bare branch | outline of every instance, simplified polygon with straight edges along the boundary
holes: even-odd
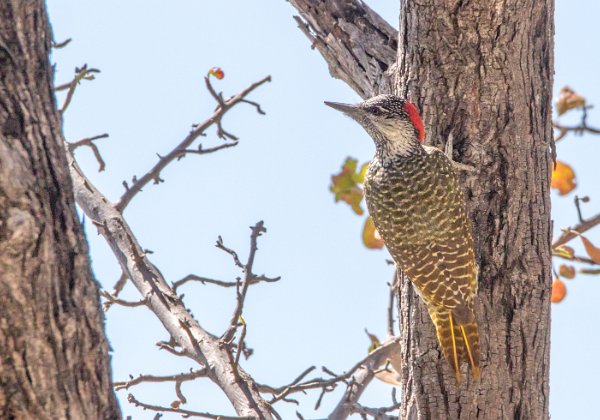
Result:
[[[118,297],[118,296],[123,289],[126,283],[127,283],[128,277],[123,271],[119,279],[115,284],[113,288],[113,292],[112,294],[114,298]]]
[[[72,40],[71,38],[67,38],[65,41],[58,43],[52,41],[52,48],[56,49],[60,49],[66,47]]]
[[[230,342],[236,332],[240,317],[241,317],[248,288],[254,276],[253,272],[253,268],[256,252],[258,250],[257,241],[259,236],[266,232],[263,221],[259,221],[254,227],[250,227],[252,231],[250,239],[250,249],[247,261],[245,265],[242,265],[235,252],[225,247],[222,243],[222,239],[220,237],[220,248],[231,254],[236,264],[242,268],[244,273],[244,277],[240,285],[237,296],[237,304],[231,319],[228,330],[223,334],[222,339],[225,343]]]
[[[233,416],[218,415],[205,412],[199,412],[178,408],[166,407],[162,406],[143,403],[138,400],[130,393],[127,398],[128,402],[133,404],[137,407],[142,407],[143,409],[150,410],[158,412],[168,412],[180,414],[184,417],[196,417],[219,420],[252,420],[252,417],[248,416],[241,417]]]
[[[299,382],[298,378],[290,384],[278,388],[274,388],[263,385],[259,385],[259,389],[263,392],[269,393],[274,395],[270,402],[272,404],[282,400],[292,393],[303,392],[310,389],[316,389],[321,388],[324,392],[328,392],[332,390],[341,382],[347,383],[355,374],[360,375],[363,370],[368,372],[367,378],[363,380],[364,386],[352,394],[357,401],[366,386],[373,376],[375,369],[381,365],[394,351],[398,351],[397,346],[400,339],[397,335],[387,339],[381,346],[377,348],[356,364],[344,374],[337,375],[326,368],[322,367],[323,371],[333,377],[329,379],[314,378],[304,382]],[[301,377],[305,376],[315,368],[311,367],[304,372]],[[349,396],[345,396],[344,401],[348,401]],[[344,417],[334,417],[333,415],[329,418],[346,418]],[[354,385],[356,388],[356,380],[354,380]]]
[[[206,149],[203,148],[202,144],[198,145],[198,149],[187,149],[180,151],[180,156],[177,157],[177,161],[178,160],[182,159],[185,155],[190,154],[197,154],[201,155],[206,154],[213,153],[218,151],[224,149],[237,146],[239,142],[234,142],[230,143],[225,143],[218,146]]]
[[[302,17],[294,17],[299,27],[311,42],[313,48],[317,49],[328,64],[331,75],[344,81],[364,99],[382,93],[391,93],[392,82],[390,69],[396,62],[397,43],[398,35],[396,30],[361,0],[334,0],[318,2],[311,0],[290,0],[291,4],[296,8]]]
[[[98,171],[100,172],[104,171],[106,165],[102,158],[98,148],[93,142],[97,140],[109,137],[107,133],[83,139],[73,143],[69,143],[69,149],[72,153],[76,149],[81,146],[87,146],[91,148],[96,159],[98,161],[99,167]]]
[[[147,305],[147,299],[142,299],[136,302],[127,301],[117,298],[106,291],[101,291],[101,296],[108,300],[103,304],[103,310],[106,312],[113,304],[117,304],[126,307],[136,307],[143,306]]]
[[[160,174],[163,169],[173,161],[181,157],[183,153],[191,153],[187,150],[198,137],[202,136],[207,129],[214,124],[221,124],[221,120],[225,113],[242,101],[246,96],[258,87],[271,80],[271,76],[266,77],[252,84],[234,96],[224,101],[213,89],[208,78],[205,78],[207,87],[211,93],[217,100],[219,104],[214,112],[207,120],[200,124],[195,126],[192,130],[176,147],[163,157],[159,156],[159,161],[149,171],[139,178],[135,178],[115,205],[118,211],[122,212],[133,198],[137,194],[149,183],[153,181],[156,183],[160,182]]]
[[[557,142],[567,135],[569,132],[573,132],[577,134],[581,134],[585,133],[596,134],[596,135],[600,134],[600,129],[598,128],[588,126],[587,124],[583,122],[579,125],[575,126],[566,126],[562,125],[555,121],[552,124],[555,129],[559,130],[559,134],[555,137],[554,141]]]
[[[142,383],[180,382],[191,381],[201,377],[207,377],[207,371],[204,367],[203,369],[173,375],[160,376],[150,375],[139,375],[138,377],[132,378],[128,381],[123,381],[115,382],[114,385],[115,390],[129,389],[129,388]]]
[[[239,367],[234,366],[229,347],[223,346],[219,339],[202,328],[198,321],[193,318],[179,298],[167,284],[159,269],[152,264],[121,213],[104,197],[84,175],[65,144],[68,163],[76,199],[81,208],[88,218],[93,221],[112,249],[124,272],[146,300],[148,306],[161,322],[171,337],[175,339],[183,354],[193,359],[202,366],[211,366],[207,376],[219,386],[230,401],[239,415],[265,419],[272,418],[271,408],[260,396],[252,378]],[[179,353],[173,346],[163,348]],[[182,411],[172,411],[188,415]],[[182,327],[187,333],[182,334]]]
[[[240,358],[244,351],[245,346],[245,342],[246,332],[247,328],[246,323],[240,316],[240,320],[242,328],[240,335],[239,341],[238,342],[236,355],[234,363],[234,365],[236,368],[239,366],[239,362]]]
[[[356,402],[353,403],[349,404],[350,414],[355,413],[359,414],[363,416],[369,416],[375,419],[382,420],[386,419],[395,420],[399,417],[386,414],[401,408],[401,403],[396,403],[391,406],[386,407],[374,408],[367,407],[363,406]]]
[[[208,284],[212,284],[226,288],[239,286],[239,282],[230,282],[203,277],[192,274],[190,274],[180,280],[173,282],[172,287],[175,292],[177,289],[186,283],[192,281],[196,281],[202,283],[203,285]],[[281,277],[270,278],[263,275],[259,276],[253,276],[249,282],[249,286],[255,284],[262,282],[275,282],[280,281]]]

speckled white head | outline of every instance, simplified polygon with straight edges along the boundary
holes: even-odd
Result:
[[[388,156],[398,155],[403,156],[418,152],[422,149],[420,144],[425,138],[424,126],[418,111],[414,104],[403,98],[393,95],[379,95],[355,105],[331,102],[324,102],[329,106],[346,114],[361,124],[374,140],[379,153]]]

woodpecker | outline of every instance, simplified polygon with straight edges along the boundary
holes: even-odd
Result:
[[[454,370],[456,381],[460,383],[460,364],[465,361],[470,364],[473,378],[478,380],[480,373],[480,345],[474,305],[478,284],[471,225],[467,215],[466,200],[453,166],[453,161],[437,148],[424,146],[425,132],[423,122],[415,105],[403,98],[393,95],[379,95],[356,105],[329,102],[325,104],[351,117],[365,129],[375,142],[376,153],[369,165],[364,184],[367,206],[376,227],[396,264],[408,276],[426,305],[436,330],[438,340],[444,355]]]

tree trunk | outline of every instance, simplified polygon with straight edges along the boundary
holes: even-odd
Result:
[[[72,187],[62,141],[61,120],[56,108],[52,84],[52,68],[49,62],[51,35],[43,0],[3,0],[0,6],[0,419],[119,419],[120,413],[112,388],[107,339],[104,334],[103,318],[99,303],[98,286],[90,271],[87,245],[75,211]]]
[[[476,174],[462,174],[468,197],[480,270],[477,311],[482,343],[482,379],[474,384],[470,379],[457,387],[450,367],[439,351],[433,327],[423,305],[408,281],[402,282],[400,308],[404,363],[401,419],[548,419],[550,326],[551,259],[550,172],[552,157],[551,103],[553,68],[553,0],[463,1],[433,0],[418,1],[401,0],[397,91],[415,102],[422,111],[429,138],[435,144],[444,143],[452,133],[456,152],[454,158],[477,168]]]
[[[429,316],[407,279],[402,280],[399,301],[402,341],[402,419],[548,419],[551,267],[551,224],[549,187],[553,148],[551,122],[551,105],[553,64],[554,0],[463,1],[459,0],[401,0],[397,66],[388,59],[390,28],[360,0],[290,0],[305,20],[300,20],[301,28],[328,63],[332,75],[345,81],[362,97],[388,92],[386,80],[395,75],[371,72],[371,67],[396,71],[396,92],[416,102],[423,113],[428,139],[434,144],[443,144],[452,134],[455,148],[454,159],[477,167],[477,173],[461,173],[468,196],[480,272],[477,310],[482,344],[482,378],[477,384],[468,379],[466,364],[463,368],[464,383],[457,387],[450,367],[441,354]]]

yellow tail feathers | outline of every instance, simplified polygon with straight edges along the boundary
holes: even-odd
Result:
[[[438,340],[446,358],[454,370],[457,383],[461,383],[460,367],[462,362],[466,361],[471,367],[472,376],[476,381],[480,376],[480,350],[478,329],[474,315],[471,321],[462,323],[457,322],[456,316],[453,316],[452,311],[445,308],[430,307],[429,312],[436,329]]]

